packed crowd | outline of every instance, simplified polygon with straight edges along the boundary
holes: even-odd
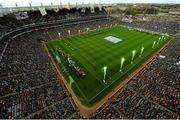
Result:
[[[71,34],[79,34],[80,29],[82,34],[82,32],[86,32],[86,27],[94,26],[89,29],[95,29],[99,26],[104,27],[111,22],[106,19],[100,21],[96,21],[84,24],[78,24],[72,25],[75,27],[70,26],[58,27],[50,29],[45,29],[40,31],[36,31],[29,33],[23,34],[12,39],[9,42],[2,57],[0,65],[1,65],[0,80],[0,118],[63,118],[74,117],[78,114],[73,104],[68,98],[66,92],[63,85],[59,84],[59,82],[53,69],[53,67],[43,47],[42,42],[43,41],[58,39],[60,37],[58,33],[61,33],[61,37],[65,37],[68,35],[67,31],[71,29]]]
[[[131,23],[124,22],[121,24],[129,26],[134,27],[145,29],[146,29],[157,32],[164,33],[174,34],[178,32],[179,30],[180,32],[180,24],[179,22],[167,21],[134,21]]]
[[[130,80],[127,87],[118,97],[114,99],[110,105],[110,108],[108,107],[101,112],[99,113],[104,113],[103,115],[101,114],[97,114],[96,118],[101,118],[102,115],[105,119],[108,115],[108,118],[119,118],[120,114],[122,118],[160,118],[158,119],[167,118],[179,118],[180,116],[179,107],[180,103],[179,99],[180,95],[180,73],[180,66],[177,64],[180,60],[180,43],[179,38],[180,40],[180,35],[177,35],[171,42],[166,49],[163,50],[160,54],[166,57],[164,58],[158,57],[150,64],[145,68],[137,75]],[[103,112],[108,110],[113,107],[116,110],[120,112],[118,115],[112,113],[117,113],[112,110],[111,112],[105,113]],[[173,29],[170,29],[171,33],[173,32]],[[176,28],[180,30],[180,26]],[[154,29],[155,32],[158,29]],[[159,32],[162,30],[158,31]]]
[[[17,19],[14,13],[9,14],[2,17],[0,17],[0,25],[1,25],[15,29],[18,27],[25,26],[32,24],[39,24],[45,22],[55,22],[64,20],[75,19],[85,19],[103,16],[106,16],[106,11],[103,9],[99,9],[97,6],[94,10],[94,12],[92,12],[90,8],[84,8],[84,10],[86,11],[82,12],[82,8],[76,9],[77,8],[67,9],[60,9],[57,11],[53,10],[46,10],[46,12],[47,14],[43,16],[41,15],[40,11],[27,11],[28,18],[24,19],[17,20]]]
[[[63,85],[59,82],[53,69],[53,67],[46,53],[40,40],[47,41],[61,38],[69,36],[68,30],[71,30],[71,35],[78,34],[80,29],[81,32],[86,32],[88,27],[92,30],[109,26],[116,23],[110,20],[103,20],[91,22],[84,24],[76,24],[69,26],[57,27],[50,29],[45,29],[21,35],[14,38],[10,41],[2,57],[0,64],[1,71],[0,74],[0,119],[9,118],[82,118],[73,102],[69,98],[66,90]],[[180,58],[179,54],[180,48],[177,46],[180,46],[179,36],[177,36],[166,49],[161,52],[161,54],[167,57],[165,59],[157,58],[146,68],[132,79],[125,90],[116,98],[114,98],[106,108],[102,108],[98,110],[96,115],[91,118],[179,118],[179,101],[180,91],[179,93],[180,85],[180,75],[178,74],[180,71],[180,67],[176,64]],[[158,29],[146,26],[145,28],[148,29],[161,32],[164,28],[164,26],[158,25],[162,23],[155,23],[159,26]],[[169,33],[173,33],[174,29],[170,29]],[[166,30],[169,30],[168,26]]]

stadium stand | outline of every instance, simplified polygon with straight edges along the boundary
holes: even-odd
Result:
[[[106,16],[105,14],[105,10],[100,11],[99,8],[95,8],[95,12],[92,13],[90,8],[88,8],[84,11],[86,12],[81,12],[81,9],[78,9],[78,10],[75,8],[69,10],[64,8],[65,9],[60,10],[57,12],[56,12],[53,10],[46,10],[47,14],[43,16],[41,15],[40,11],[28,11],[27,13],[28,17],[27,19],[23,19],[17,20],[15,15],[14,14],[14,13],[9,14],[4,16],[5,17],[0,17],[0,23],[5,26],[9,26],[10,27],[15,28],[31,24],[42,24],[44,22],[56,22],[64,20],[75,19],[87,19],[91,18],[102,17]]]
[[[126,23],[128,22],[124,23],[124,21],[122,24],[133,27],[141,28],[146,29],[153,31],[159,32],[162,33],[166,33],[173,34],[177,33],[178,29],[179,31],[180,26],[179,22],[171,21],[135,21],[131,23]]]
[[[105,11],[98,11],[98,9],[92,14],[88,8],[86,13],[83,13],[75,9],[67,10],[69,9],[64,9],[56,13],[53,11],[47,11],[47,15],[42,17],[39,11],[32,11],[28,12],[29,18],[25,20],[19,21],[11,17],[11,14],[7,15],[0,19],[1,40],[0,49],[1,54],[0,61],[0,114],[0,119],[23,118],[68,118],[83,118],[79,113],[74,104],[68,97],[67,92],[63,85],[59,83],[58,79],[53,69],[53,66],[43,48],[41,40],[46,41],[54,40],[59,38],[58,33],[60,32],[62,37],[68,36],[68,30],[71,30],[71,34],[78,34],[78,30],[85,31],[88,26],[92,30],[98,28],[98,26],[105,27],[108,25],[117,23],[117,20],[109,19]],[[180,85],[180,67],[176,65],[176,64],[180,58],[180,35],[177,35],[167,48],[160,53],[168,58],[166,59],[157,58],[145,68],[143,72],[135,76],[129,83],[127,88],[105,108],[100,108],[97,113],[97,114],[91,118],[158,118],[156,119],[165,118],[179,118],[180,113],[178,105],[179,107]],[[166,33],[175,34],[176,30],[180,30],[180,24],[171,22],[142,22],[134,21],[131,23],[121,23],[124,25]]]

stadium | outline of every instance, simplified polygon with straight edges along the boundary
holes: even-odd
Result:
[[[29,2],[27,6],[19,6],[17,2],[13,7],[7,7],[0,3],[0,119],[81,119],[85,118],[100,119],[180,119],[180,112],[179,108],[180,104],[180,39],[180,4],[171,4],[115,3],[69,3],[71,2],[54,4],[53,2],[46,6],[43,2],[38,5],[33,5]]]

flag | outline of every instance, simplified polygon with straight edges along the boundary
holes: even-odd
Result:
[[[91,9],[91,13],[94,13],[95,11],[94,6],[92,6]]]
[[[46,8],[39,8],[40,12],[42,16],[46,15],[47,13],[45,9]]]
[[[17,20],[27,19],[29,17],[27,13],[28,12],[19,12],[14,14]]]
[[[56,13],[59,11],[59,8],[57,7],[53,9]]]
[[[99,5],[99,11],[102,11],[102,7],[103,6]]]
[[[81,12],[85,13],[85,8],[83,8],[82,7]]]

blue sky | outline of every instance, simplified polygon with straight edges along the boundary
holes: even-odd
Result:
[[[105,3],[103,2],[108,3],[176,3],[180,4],[180,0],[0,0],[0,4],[1,4],[5,7],[15,6],[15,2],[16,3],[20,6],[28,6],[30,2],[33,5],[40,5],[41,2],[43,2],[43,4],[48,5],[50,5],[51,2],[50,1],[54,2],[52,3],[55,4],[59,4],[61,2],[63,4],[68,4],[69,1],[71,4],[80,3],[84,2],[85,3],[95,3],[93,2],[98,3]]]

